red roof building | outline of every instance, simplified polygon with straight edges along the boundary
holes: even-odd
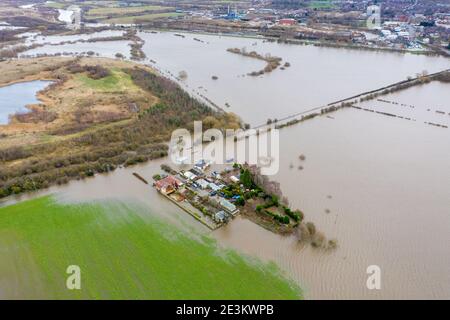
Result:
[[[181,181],[173,176],[168,176],[155,182],[155,186],[158,191],[166,195],[171,193],[175,191],[181,186],[183,185],[182,181]]]
[[[294,25],[298,22],[294,19],[288,18],[283,18],[285,19],[280,19],[278,23],[280,25]]]

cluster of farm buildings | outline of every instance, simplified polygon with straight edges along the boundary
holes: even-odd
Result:
[[[239,210],[234,203],[238,199],[235,197],[227,200],[221,190],[226,187],[229,183],[236,183],[240,181],[238,175],[233,175],[233,168],[227,168],[221,173],[214,171],[208,173],[210,164],[202,159],[191,168],[187,170],[175,171],[170,169],[170,174],[163,174],[157,177],[153,185],[162,194],[209,227],[214,229],[227,222],[238,214]]]

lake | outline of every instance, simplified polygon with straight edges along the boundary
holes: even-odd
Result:
[[[0,88],[0,125],[7,124],[9,120],[9,116],[17,112],[28,112],[26,105],[39,103],[39,101],[36,97],[37,92],[41,91],[49,85],[52,81],[32,81],[30,82],[19,83]]]

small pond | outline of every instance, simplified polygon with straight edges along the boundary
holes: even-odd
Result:
[[[48,86],[52,81],[31,81],[27,82],[19,83],[0,88],[0,125],[8,124],[9,119],[9,115],[13,114],[17,112],[27,112],[26,105],[31,104],[39,103],[39,101],[36,97],[36,93],[42,90]]]

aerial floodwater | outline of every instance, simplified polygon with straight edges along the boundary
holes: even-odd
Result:
[[[450,224],[450,133],[450,84],[433,81],[363,102],[280,130],[280,171],[269,178],[278,182],[291,207],[303,210],[307,221],[311,221],[330,238],[338,239],[337,250],[323,251],[300,244],[295,237],[276,235],[241,217],[213,233],[131,174],[137,173],[149,181],[159,172],[161,163],[168,163],[176,168],[167,158],[128,168],[122,168],[108,174],[51,188],[34,195],[55,194],[60,202],[118,199],[137,200],[148,208],[149,212],[178,226],[212,236],[222,245],[268,262],[273,261],[304,290],[304,297],[308,299],[385,299],[450,298],[450,234],[447,229]],[[234,112],[246,122],[254,126],[327,104],[404,80],[424,71],[431,73],[450,68],[450,60],[442,57],[388,52],[280,44],[252,38],[190,34],[177,35],[172,32],[138,32],[145,43],[143,49],[147,57],[142,63],[148,64],[179,83],[194,96],[206,98],[225,110]],[[47,46],[55,53],[91,50],[104,56],[114,57],[117,52],[129,56],[127,41],[121,41],[116,46],[109,42],[98,42]],[[16,85],[0,89],[0,121],[28,103],[33,103],[35,93],[46,85],[30,90],[30,102]],[[256,77],[247,74],[265,67],[264,61],[229,52],[228,48],[244,48],[248,51],[280,57],[290,65]],[[380,266],[382,274],[382,290],[367,290],[367,268],[371,265]],[[3,107],[12,97],[19,102],[9,109]],[[24,195],[14,199],[10,198],[7,203],[27,199],[31,195]],[[33,49],[33,53],[43,53],[47,47]],[[11,92],[13,88],[21,92],[20,99]],[[178,76],[182,70],[188,75],[181,80]]]
[[[258,258],[266,262],[275,261],[280,268],[303,289],[307,299],[434,298],[449,298],[450,279],[448,272],[450,261],[448,226],[450,222],[448,211],[450,195],[450,172],[447,167],[450,162],[450,137],[447,129],[424,124],[423,110],[431,105],[421,103],[430,93],[442,103],[439,108],[450,112],[450,106],[444,103],[450,100],[448,84],[431,83],[389,95],[389,99],[406,103],[415,97],[417,111],[412,109],[410,116],[418,112],[417,121],[409,121],[354,109],[346,109],[281,130],[281,160],[279,173],[270,178],[280,182],[283,193],[288,197],[291,207],[303,209],[307,220],[312,222],[329,237],[338,239],[338,249],[331,251],[321,251],[298,243],[296,238],[273,234],[250,221],[239,217],[223,228],[212,232],[132,175],[135,171],[150,182],[152,176],[160,171],[160,164],[165,163],[178,168],[166,158],[129,168],[119,169],[112,173],[83,181],[72,182],[65,186],[53,187],[37,194],[56,194],[58,201],[71,203],[99,200],[125,199],[138,202],[148,207],[148,212],[166,220],[180,228],[211,235],[223,246]],[[368,290],[366,284],[368,265],[379,265],[383,273],[382,290]],[[299,160],[300,153],[306,156],[304,161]],[[24,195],[16,200],[28,199],[29,195]],[[373,106],[384,103],[374,101]]]
[[[26,105],[40,103],[36,97],[37,92],[41,91],[51,83],[51,81],[33,81],[27,82],[14,84],[4,87],[0,87],[0,125],[7,124],[9,120],[9,116],[15,113],[20,112],[28,112]]]
[[[450,250],[449,216],[450,194],[450,136],[448,128],[434,127],[423,122],[431,120],[443,124],[448,123],[450,108],[450,84],[431,83],[386,96],[400,105],[390,106],[390,113],[401,108],[400,104],[415,102],[415,108],[409,108],[408,116],[416,122],[354,109],[346,109],[280,130],[280,171],[273,179],[280,182],[282,190],[293,208],[302,208],[308,220],[313,222],[329,237],[338,239],[339,248],[331,252],[321,252],[299,245],[295,239],[273,235],[244,219],[238,220],[215,232],[220,242],[267,260],[275,261],[301,284],[307,298],[320,299],[367,299],[376,298],[391,299],[450,298]],[[366,286],[367,275],[366,268],[371,265],[380,266],[382,274],[382,290],[368,290]],[[370,101],[372,108],[386,108],[384,102]],[[445,115],[426,110],[434,106],[446,111]],[[301,154],[306,156],[306,161],[298,161]],[[431,95],[435,98],[427,99]]]
[[[188,74],[183,83],[189,91],[199,92],[227,111],[235,112],[252,125],[264,124],[268,119],[280,119],[291,114],[311,109],[370,90],[403,80],[425,70],[431,73],[450,68],[450,60],[442,57],[434,57],[419,55],[388,52],[319,47],[308,45],[281,44],[260,39],[224,36],[191,34],[181,34],[185,37],[176,36],[170,32],[148,33],[140,31],[139,36],[146,41],[143,49],[148,57],[157,63],[153,64],[162,71],[177,76],[181,70]],[[248,73],[264,68],[266,62],[227,52],[228,48],[245,48],[247,52],[254,51],[262,55],[268,54],[282,58],[282,66],[286,61],[291,65],[283,69],[279,68],[270,73],[259,76],[249,76]]]
[[[450,68],[450,60],[442,57],[375,51],[320,47],[309,45],[280,44],[261,39],[238,37],[168,32],[138,32],[139,37],[145,41],[143,50],[147,57],[142,63],[148,64],[160,71],[164,75],[179,82],[188,92],[201,99],[205,97],[226,111],[237,113],[245,122],[254,126],[266,123],[268,119],[281,119],[292,114],[304,111],[406,79],[426,70],[430,73]],[[22,56],[46,54],[78,54],[89,51],[105,57],[114,58],[117,53],[130,57],[130,41],[106,41],[87,43],[67,43],[56,45],[57,39],[52,39],[52,44],[22,52]],[[259,76],[249,76],[248,73],[262,69],[267,64],[263,61],[227,52],[229,48],[244,48],[248,51],[255,51],[264,56],[268,54],[282,58],[282,65],[287,62],[291,66],[276,69],[272,72]],[[182,70],[188,75],[183,80],[177,79]],[[66,41],[62,36],[61,42]]]

